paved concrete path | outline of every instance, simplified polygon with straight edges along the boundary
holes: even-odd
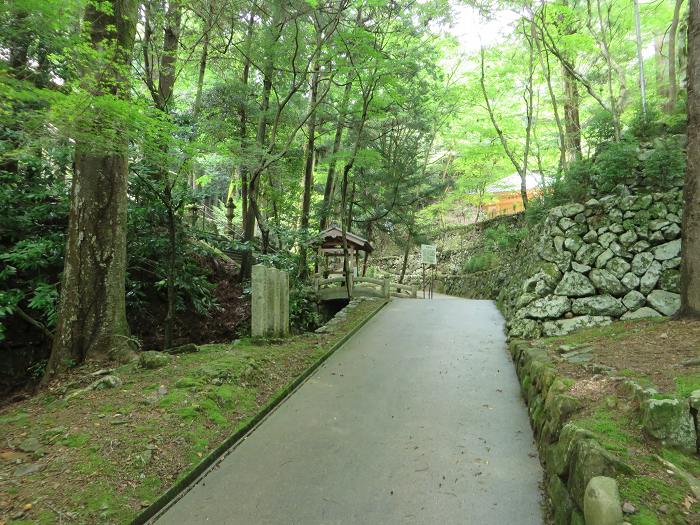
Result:
[[[541,473],[513,367],[506,353],[501,316],[492,303],[439,297],[434,300],[395,300],[366,325],[240,445],[157,521],[157,525],[237,524],[248,525],[393,524],[542,525],[539,484]]]

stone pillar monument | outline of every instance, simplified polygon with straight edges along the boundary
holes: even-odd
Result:
[[[255,337],[279,337],[288,335],[289,331],[289,277],[287,272],[273,268],[269,268],[262,265],[255,265],[252,269],[252,277],[251,334]]]

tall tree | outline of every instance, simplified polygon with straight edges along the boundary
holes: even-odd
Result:
[[[683,248],[681,270],[681,316],[696,318],[700,317],[700,0],[689,0],[688,47],[688,132],[687,167],[684,190],[684,202],[682,236],[682,244]]]
[[[315,109],[308,120],[307,129],[306,158],[304,168],[302,202],[300,217],[300,228],[302,233],[306,234],[309,227],[309,223],[311,207],[311,196],[313,188],[313,184],[316,150],[315,142],[316,138],[316,130],[317,120]],[[310,108],[316,108],[318,95],[320,74],[320,58],[316,57],[313,67],[310,84]],[[307,244],[304,240],[300,246],[299,269],[298,274],[300,279],[306,279],[308,275],[307,248]],[[314,25],[317,47],[321,38],[319,21],[314,17]]]
[[[71,363],[79,363],[88,358],[121,358],[130,353],[131,347],[125,309],[127,177],[128,170],[127,142],[117,134],[113,145],[101,144],[99,148],[81,140],[75,142],[75,172],[72,183],[68,233],[57,325],[45,380],[50,380],[55,373]],[[84,15],[89,41],[99,62],[86,81],[86,89],[93,97],[108,100],[112,97],[126,99],[129,93],[129,76],[128,72],[135,35],[137,8],[137,0],[109,0],[100,4],[88,3]]]
[[[525,144],[522,161],[518,159],[506,136],[498,122],[487,91],[486,82],[485,52],[482,47],[480,58],[480,74],[479,81],[487,112],[501,144],[506,155],[516,170],[521,180],[520,191],[523,205],[526,209],[528,205],[527,185],[528,165],[533,118],[533,98],[534,52],[534,44],[525,32],[529,53],[527,77],[524,88],[523,97],[526,113]]]
[[[677,34],[680,17],[680,12],[683,0],[676,0],[674,10],[673,17],[669,31],[668,58],[668,72],[669,76],[668,99],[666,107],[667,111],[673,110],[676,106],[678,95],[678,86],[676,61],[677,39]]]

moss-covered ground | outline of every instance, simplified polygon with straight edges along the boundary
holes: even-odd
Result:
[[[328,351],[331,347],[381,306],[383,301],[364,301],[330,334],[306,334],[276,341],[239,340],[231,344],[202,345],[199,352],[174,356],[170,364],[156,370],[143,370],[134,362],[115,369],[112,373],[123,380],[121,388],[94,391],[66,400],[66,394],[94,380],[90,375],[100,365],[90,364],[73,371],[62,383],[31,398],[0,410],[0,525],[51,524],[124,524],[192,469],[202,458],[253,417],[264,405]],[[37,448],[25,445],[30,437],[39,440],[40,448],[34,452],[21,450]],[[38,470],[24,474],[27,468]]]
[[[630,378],[643,385],[658,388],[660,397],[685,397],[692,391],[700,388],[700,368],[693,362],[700,357],[700,322],[646,320],[613,324],[606,327],[583,330],[568,336],[539,340],[536,344],[549,350],[560,373],[572,379],[571,392],[584,401],[584,408],[573,417],[574,423],[595,433],[602,445],[632,467],[635,475],[622,475],[618,478],[622,498],[633,505],[637,511],[624,517],[632,525],[700,524],[700,506],[690,486],[658,458],[668,461],[695,477],[700,479],[700,457],[670,448],[646,435],[641,426],[639,407],[620,387],[623,382],[620,378]],[[565,351],[587,351],[593,357],[584,363],[571,363],[559,357]]]

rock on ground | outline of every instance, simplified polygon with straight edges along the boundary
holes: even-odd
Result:
[[[146,369],[156,369],[162,367],[166,365],[170,362],[170,357],[166,354],[156,351],[145,351],[140,353],[139,358],[139,366]]]
[[[602,476],[598,476],[592,478],[589,482],[585,491],[584,500],[584,515],[586,525],[621,525],[623,517],[617,482],[613,478]]]

